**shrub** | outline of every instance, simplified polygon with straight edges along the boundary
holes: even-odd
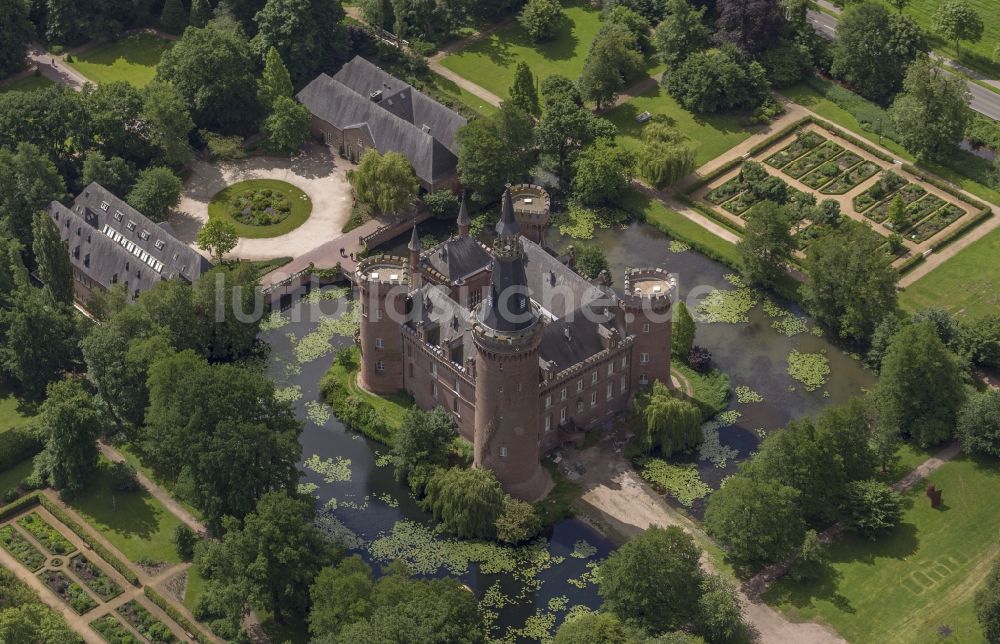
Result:
[[[711,352],[707,349],[703,347],[695,345],[692,348],[687,357],[687,364],[698,373],[707,373],[711,368]]]
[[[593,245],[581,245],[574,248],[574,266],[578,273],[589,279],[594,279],[603,271],[610,271],[610,265],[604,252],[599,246]]]
[[[502,510],[496,521],[497,538],[501,541],[512,544],[518,544],[529,540],[536,536],[543,526],[534,506],[528,503],[506,495],[503,503]]]
[[[177,553],[180,558],[185,561],[192,561],[196,545],[198,540],[198,536],[191,528],[184,524],[179,524],[175,529],[172,539]]]
[[[34,456],[41,451],[43,444],[27,428],[15,427],[0,434],[0,472],[8,470],[26,459]]]
[[[246,158],[247,154],[243,146],[243,138],[237,135],[226,136],[205,130],[201,130],[199,133],[205,144],[212,161],[238,160]]]
[[[137,492],[141,487],[135,469],[128,463],[124,461],[120,461],[111,465],[110,472],[110,484],[112,489],[119,492]]]
[[[847,488],[847,499],[844,509],[845,520],[852,530],[861,535],[874,540],[880,535],[893,529],[898,525],[902,512],[902,504],[901,497],[887,485],[875,480],[852,481]]]
[[[449,190],[438,190],[437,192],[425,194],[423,198],[424,203],[436,218],[450,221],[456,219],[459,208],[459,202],[457,196]]]
[[[960,412],[957,425],[957,433],[962,443],[963,448],[967,453],[989,456],[996,458],[1000,456],[1000,392],[989,390],[972,395],[964,405]]]
[[[439,470],[432,475],[426,486],[423,507],[434,515],[446,530],[462,538],[474,538],[493,539],[497,532],[497,520],[501,514],[506,496],[492,471],[480,468],[464,470],[454,468]]]

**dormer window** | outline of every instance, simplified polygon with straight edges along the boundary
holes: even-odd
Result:
[[[110,206],[106,201],[102,201],[100,205],[101,209],[106,212],[108,211]]]
[[[114,219],[119,222],[122,221],[124,215],[123,214],[120,210],[116,210],[114,214]],[[105,210],[107,210],[106,207]]]
[[[157,250],[161,250],[165,247],[165,242],[162,240],[156,240],[155,244],[154,245]]]
[[[135,230],[137,225],[135,221],[131,220],[127,223],[126,227],[129,231],[133,231]]]
[[[142,230],[139,235],[140,239],[144,241],[149,239],[150,235],[149,231]]]

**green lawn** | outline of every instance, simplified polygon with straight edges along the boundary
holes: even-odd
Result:
[[[689,138],[696,154],[695,163],[699,166],[715,158],[749,137],[753,132],[742,127],[738,116],[724,115],[697,115],[685,110],[658,85],[603,115],[617,126],[619,133],[617,139],[620,146],[637,152],[641,145],[641,132],[643,125],[636,122],[635,117],[646,110],[670,122]]]
[[[15,487],[25,478],[32,473],[33,465],[33,459],[29,458],[0,473],[0,494],[1,494]],[[0,505],[4,505],[1,500]]]
[[[109,462],[102,458],[97,478],[87,489],[67,504],[82,515],[94,529],[99,532],[133,562],[143,558],[170,563],[180,562],[171,539],[180,520],[144,490],[131,493],[116,492],[111,488],[109,478]]]
[[[187,582],[183,602],[184,606],[193,613],[198,599],[205,589],[206,581],[199,573],[196,566],[191,566],[187,571]]]
[[[24,407],[24,403],[19,400],[5,385],[0,384],[0,433],[22,424],[31,415]]]
[[[377,396],[358,387],[357,382],[360,360],[360,351],[355,345],[349,349],[354,357],[353,367],[347,368],[335,361],[328,371],[324,375],[320,385],[320,390],[325,390],[329,386],[322,383],[335,383],[346,389],[350,394],[371,405],[393,432],[401,428],[406,411],[413,406],[413,401],[408,395],[403,393],[386,396]]]
[[[943,491],[943,508],[931,509],[921,483],[906,496],[907,505],[901,525],[891,534],[875,542],[851,537],[833,545],[828,552],[830,567],[819,581],[798,585],[786,578],[775,585],[764,597],[795,619],[817,619],[831,625],[850,642],[983,642],[974,613],[973,594],[1000,553],[1000,513],[995,512],[995,491],[1000,485],[1000,461],[976,462],[963,458],[944,465],[928,479]],[[940,634],[950,633],[945,641]]]
[[[138,87],[145,86],[154,78],[157,66],[163,53],[172,46],[171,42],[152,35],[143,33],[129,36],[125,39],[100,45],[75,57],[70,64],[88,78],[98,84],[115,81],[126,81]]]
[[[484,101],[477,96],[460,87],[452,81],[432,72],[430,76],[433,82],[433,93],[442,95],[454,101],[461,103],[480,116],[489,116],[497,112],[498,108]]]
[[[444,66],[483,87],[502,98],[508,98],[508,91],[513,81],[516,65],[520,61],[528,63],[538,84],[550,75],[559,74],[575,80],[579,77],[589,48],[600,26],[600,10],[592,8],[589,2],[572,0],[563,3],[566,20],[554,39],[541,43],[533,43],[523,28],[516,22],[475,42],[465,49],[449,55],[441,61]],[[652,73],[661,68],[651,61],[646,73]]]
[[[903,307],[911,311],[926,307],[942,307],[957,315],[969,318],[996,311],[1000,303],[1000,265],[995,259],[1000,256],[1000,229],[996,229],[959,252],[950,259],[907,287],[899,297]]]
[[[222,219],[232,224],[241,238],[268,238],[283,235],[293,230],[306,221],[312,211],[312,204],[307,195],[299,189],[289,183],[278,180],[266,179],[253,179],[232,184],[215,195],[208,205],[209,217]],[[283,220],[273,225],[249,225],[237,221],[230,212],[230,200],[249,191],[265,190],[266,188],[286,196],[291,205],[291,213]]]
[[[34,74],[18,80],[11,82],[0,87],[0,93],[15,91],[32,91],[38,89],[42,89],[53,85],[53,82],[46,77],[39,74]]]

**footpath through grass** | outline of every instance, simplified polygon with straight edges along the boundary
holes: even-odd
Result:
[[[69,64],[91,80],[98,84],[116,81],[125,81],[141,88],[152,81],[156,73],[156,68],[164,52],[172,46],[171,42],[151,34],[141,33],[131,35],[121,40],[102,44],[73,57],[73,61]]]
[[[172,563],[180,562],[171,539],[180,520],[143,489],[136,492],[119,492],[112,489],[110,478],[110,462],[102,458],[95,481],[67,504],[85,518],[90,525],[123,553],[132,563],[142,559]]]
[[[944,465],[927,480],[943,490],[943,507],[931,510],[922,482],[906,495],[907,504],[902,523],[893,533],[875,542],[851,537],[835,544],[828,551],[830,566],[820,580],[799,585],[784,577],[764,597],[794,619],[817,619],[834,627],[843,637],[852,642],[938,642],[946,633],[948,642],[983,642],[983,638],[974,614],[973,596],[1000,553],[1000,513],[996,512],[995,492],[1000,484],[1000,461],[977,462],[963,458]]]

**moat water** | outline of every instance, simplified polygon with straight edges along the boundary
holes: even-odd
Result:
[[[355,540],[356,551],[376,566],[401,556],[416,573],[437,575],[456,574],[488,604],[492,637],[527,642],[558,626],[573,606],[597,608],[601,602],[589,571],[615,547],[581,520],[571,519],[558,524],[547,538],[530,549],[470,548],[465,544],[433,533],[433,520],[418,507],[405,485],[398,483],[385,457],[389,449],[348,430],[319,401],[319,381],[333,361],[335,349],[353,342],[330,322],[349,310],[350,303],[337,291],[325,289],[325,295],[314,294],[277,316],[262,337],[271,344],[268,373],[288,396],[305,425],[302,437],[304,483],[336,531]],[[729,422],[719,429],[719,443],[735,455],[724,463],[702,460],[697,465],[703,480],[714,488],[754,451],[763,435],[793,419],[817,413],[826,405],[844,402],[874,384],[874,377],[856,360],[825,339],[808,332],[788,336],[771,327],[775,319],[758,303],[741,324],[697,322],[696,343],[711,351],[714,365],[729,375],[732,387],[747,385],[763,399],[759,402],[739,403],[734,393],[728,406]],[[694,311],[698,302],[713,289],[733,290],[726,278],[733,270],[692,250],[683,251],[652,226],[635,223],[624,229],[598,230],[591,241],[606,250],[616,288],[627,266],[657,266],[678,274],[680,295]],[[810,392],[787,373],[787,358],[792,351],[825,355],[831,368],[825,384]],[[815,326],[795,305],[774,301],[810,329]],[[549,244],[562,250],[571,240],[553,236]],[[704,504],[699,500],[688,511],[700,517]]]

